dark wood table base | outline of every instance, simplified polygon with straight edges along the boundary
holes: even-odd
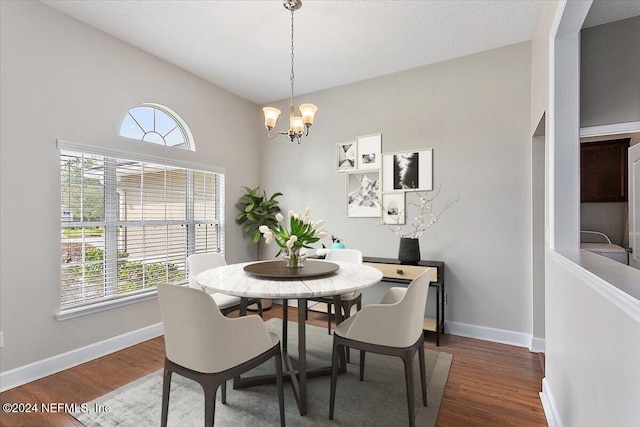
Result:
[[[297,361],[291,357],[287,349],[288,339],[288,299],[283,300],[283,323],[281,340],[283,361],[285,366],[283,372],[284,380],[291,383],[301,417],[307,414],[307,378],[331,375],[331,366],[324,367],[307,370],[306,362],[306,326],[305,311],[299,308],[307,305],[307,298],[300,298],[298,302],[298,357]],[[234,377],[233,388],[237,389],[251,386],[276,383],[275,374],[250,377]],[[346,373],[346,356],[344,351],[339,354],[339,373]],[[248,299],[243,297],[241,301],[240,315],[244,316],[247,312]],[[333,298],[336,307],[341,307],[341,299],[339,294]],[[336,310],[336,322],[339,323],[343,320],[341,310]]]

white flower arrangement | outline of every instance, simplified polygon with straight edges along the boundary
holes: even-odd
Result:
[[[315,243],[321,239],[329,236],[327,230],[318,230],[326,222],[323,220],[319,220],[313,223],[310,216],[310,208],[306,208],[304,212],[296,213],[290,209],[288,214],[289,218],[289,227],[287,227],[284,220],[284,216],[280,213],[276,214],[277,227],[272,229],[265,225],[259,227],[260,232],[262,233],[266,243],[270,244],[274,242],[283,250],[290,250],[294,248],[311,248],[310,244]]]

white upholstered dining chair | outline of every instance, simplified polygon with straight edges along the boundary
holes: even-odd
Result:
[[[351,249],[339,249],[335,250],[330,250],[325,257],[325,261],[336,261],[349,262],[358,264],[362,264],[363,260],[363,256],[361,250]],[[357,310],[361,310],[361,298],[362,296],[360,291],[356,291],[340,295],[342,307],[336,307],[336,312],[339,308],[343,310],[344,318],[350,317],[352,307],[356,304]],[[328,333],[331,334],[332,305],[335,303],[333,297],[317,297],[310,300],[326,303],[328,312]]]
[[[240,308],[241,297],[228,295],[221,293],[210,293],[196,281],[195,277],[202,272],[208,269],[227,265],[225,259],[222,254],[214,252],[208,252],[189,255],[187,258],[187,267],[189,275],[189,286],[193,288],[202,290],[208,293],[215,301],[221,312],[225,315]],[[262,304],[260,299],[251,299],[247,304],[257,304],[258,310],[258,314],[262,317]]]
[[[158,292],[164,330],[166,354],[164,368],[161,422],[162,427],[167,426],[171,380],[173,372],[198,382],[203,388],[205,409],[205,427],[213,427],[215,415],[215,404],[217,389],[222,386],[222,403],[226,405],[226,381],[248,371],[272,358],[275,358],[279,406],[281,426],[285,425],[281,350],[278,336],[268,332],[267,327],[259,316],[253,315],[230,319],[224,316],[218,308],[213,298],[202,298],[201,291],[182,286],[163,283],[158,285]]]
[[[334,331],[329,419],[333,421],[336,392],[339,355],[343,347],[360,349],[360,381],[364,380],[365,353],[370,352],[387,355],[401,357],[404,362],[409,421],[411,427],[415,425],[413,361],[417,351],[419,358],[423,405],[427,406],[425,361],[424,356],[424,340],[423,321],[429,286],[429,268],[406,288],[394,287],[389,289],[379,304],[366,305],[360,311],[337,326]]]

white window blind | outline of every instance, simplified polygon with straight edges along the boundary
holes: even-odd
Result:
[[[224,174],[144,161],[66,150],[60,150],[61,197],[61,310],[69,309],[155,290],[156,285],[161,282],[181,283],[186,281],[186,257],[191,253],[211,251],[224,252],[223,206],[224,194]]]

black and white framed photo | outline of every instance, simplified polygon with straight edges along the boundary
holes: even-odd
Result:
[[[375,135],[361,136],[356,138],[357,146],[357,162],[356,166],[358,170],[380,170],[382,159],[381,160],[382,134],[373,134]]]
[[[356,169],[357,153],[357,144],[353,141],[349,142],[340,143],[336,144],[336,172],[344,172]]]
[[[379,171],[372,171],[370,172],[346,172],[347,213],[347,217],[356,218],[381,218],[380,199],[380,175]]]
[[[383,193],[381,198],[382,218],[382,223],[389,225],[404,225],[406,221],[405,210],[405,192],[396,192],[394,193]]]
[[[382,165],[382,186],[383,192],[404,191],[411,190],[428,191],[433,189],[433,149],[422,149],[420,150],[383,154]]]

